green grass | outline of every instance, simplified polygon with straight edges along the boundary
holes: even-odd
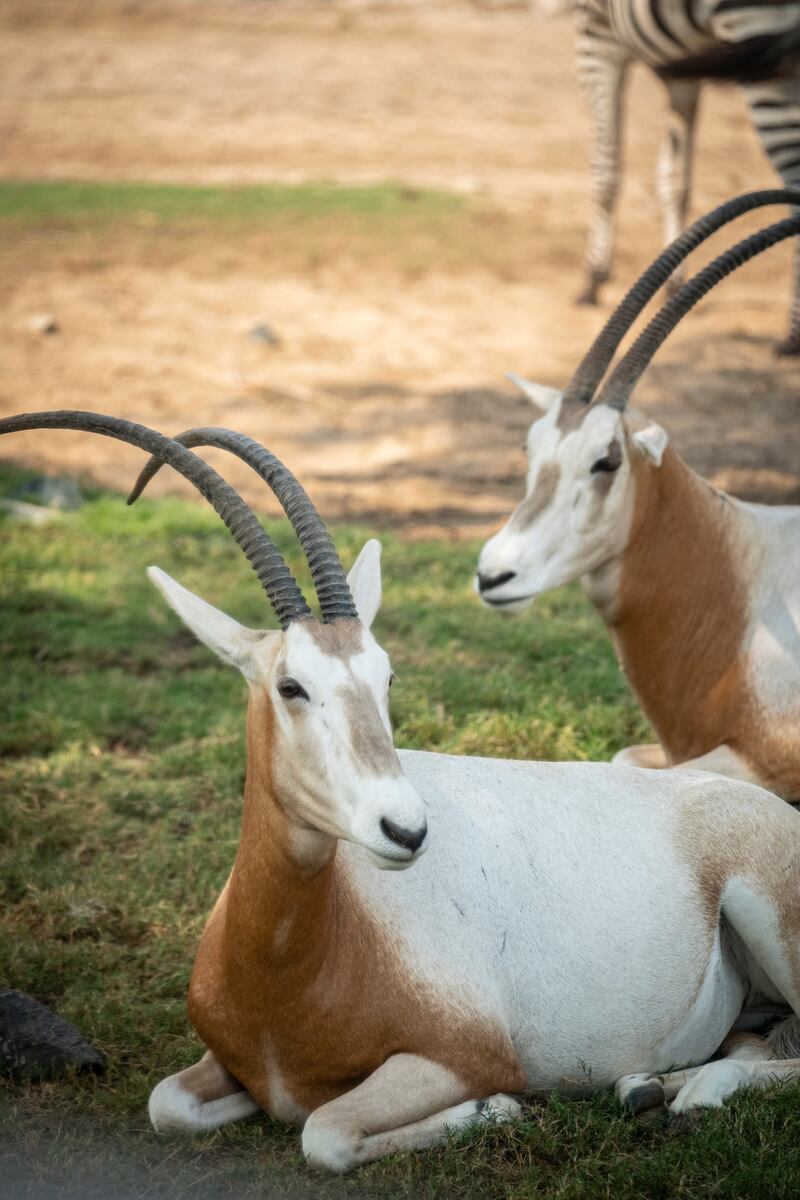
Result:
[[[442,191],[423,190],[392,183],[359,186],[330,184],[324,182],[294,185],[194,186],[147,183],[85,183],[70,181],[0,181],[0,222],[62,221],[95,226],[103,222],[136,220],[148,217],[170,223],[194,219],[251,223],[287,213],[299,219],[348,213],[367,217],[380,216],[437,215],[460,208],[459,197]]]
[[[147,1128],[147,1092],[165,1074],[194,1060],[199,1052],[186,1018],[185,993],[194,945],[236,850],[243,774],[244,684],[187,635],[145,578],[144,567],[153,561],[245,622],[262,621],[264,601],[239,553],[212,512],[178,501],[142,502],[130,511],[118,495],[92,493],[86,507],[38,530],[0,518],[0,756],[0,982],[31,992],[74,1022],[109,1056],[106,1076],[0,1087],[0,1196],[26,1197],[251,1196],[539,1198],[566,1200],[796,1196],[800,1164],[800,1089],[744,1096],[724,1109],[682,1127],[628,1119],[610,1095],[576,1104],[556,1099],[529,1108],[525,1122],[512,1128],[489,1128],[437,1151],[384,1161],[343,1180],[319,1178],[301,1163],[298,1135],[264,1119],[191,1141],[157,1139]],[[400,677],[392,696],[398,745],[456,752],[551,758],[601,758],[647,732],[616,668],[606,634],[576,587],[547,596],[525,619],[504,622],[479,607],[468,587],[477,544],[405,541],[387,536],[384,541],[385,603],[376,627]],[[368,531],[345,528],[335,534],[344,560],[351,562]],[[284,525],[269,528],[294,567],[301,567]],[[0,474],[0,491],[20,478],[8,468]]]

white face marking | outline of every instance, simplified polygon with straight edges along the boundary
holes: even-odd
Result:
[[[563,421],[564,431],[559,425],[560,403],[555,404],[531,426],[528,437],[529,465],[525,498],[500,531],[485,544],[479,557],[476,589],[484,602],[504,613],[522,612],[538,594],[601,568],[622,553],[627,540],[633,504],[627,430],[624,415],[604,405],[591,408],[573,428]]]
[[[275,738],[273,748],[273,777],[284,807],[304,828],[356,842],[369,851],[377,864],[388,869],[407,866],[421,850],[423,845],[407,847],[396,840],[398,830],[413,837],[426,827],[423,803],[403,775],[393,746],[388,708],[388,693],[391,670],[388,657],[365,626],[359,623],[343,653],[330,652],[325,628],[302,621],[289,625],[278,648],[258,647],[255,657],[260,670],[254,686],[267,690],[275,716]],[[395,831],[395,839],[386,833],[387,826]]]

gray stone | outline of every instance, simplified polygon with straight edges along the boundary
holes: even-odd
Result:
[[[247,338],[252,341],[265,345],[276,347],[281,344],[281,340],[277,333],[268,325],[264,323],[260,323],[249,330],[247,334]]]
[[[2,990],[0,994],[0,1074],[17,1078],[50,1078],[65,1074],[69,1069],[101,1071],[105,1069],[105,1058],[85,1040],[74,1026],[51,1011],[32,997],[17,990]]]
[[[14,488],[10,494],[12,498],[30,504],[35,504],[60,511],[75,511],[83,506],[84,499],[80,489],[72,479],[65,477],[40,476]]]

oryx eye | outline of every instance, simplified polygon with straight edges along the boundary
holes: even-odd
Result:
[[[608,445],[605,455],[594,462],[591,468],[591,474],[604,473],[611,473],[617,470],[621,466],[622,460],[622,454],[619,442],[616,438],[613,438]]]
[[[277,684],[277,689],[280,695],[286,699],[301,698],[307,700],[309,699],[308,694],[296,679],[288,676],[285,676],[280,678]]]
[[[621,466],[621,460],[607,456],[597,460],[591,467],[591,473],[610,473],[615,471]]]

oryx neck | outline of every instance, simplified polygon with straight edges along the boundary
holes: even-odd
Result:
[[[277,798],[272,756],[274,719],[270,700],[261,693],[253,693],[249,704],[247,738],[248,761],[240,842],[227,891],[226,906],[227,939],[233,953],[254,951],[258,942],[258,953],[266,959],[293,957],[293,943],[297,943],[304,953],[313,957],[315,945],[324,946],[326,926],[332,910],[337,842],[332,836],[300,827],[287,816]]]
[[[700,754],[717,733],[724,734],[710,744],[717,745],[731,735],[728,725],[742,705],[742,667],[740,657],[749,615],[747,598],[748,544],[743,515],[733,502],[697,475],[668,447],[659,468],[643,461],[636,465],[634,510],[627,545],[621,558],[616,599],[609,621],[618,652],[630,682],[664,746],[675,762]]]

